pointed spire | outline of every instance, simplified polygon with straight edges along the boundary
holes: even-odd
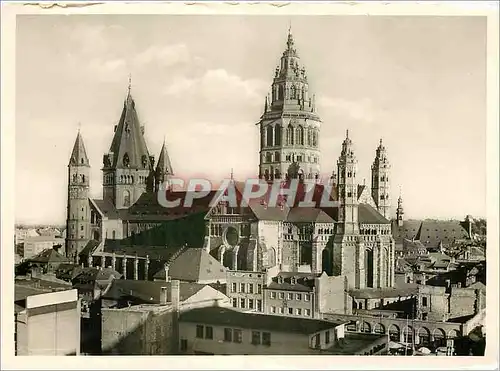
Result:
[[[120,168],[151,169],[153,165],[148,150],[144,135],[144,129],[141,125],[136,109],[135,103],[131,94],[129,85],[127,98],[124,104],[119,122],[115,127],[114,136],[109,151],[113,156],[109,157],[109,166],[113,168]],[[131,78],[129,76],[129,84]]]
[[[132,94],[131,93],[132,80],[132,76],[130,72],[129,74],[128,85],[128,95]]]
[[[350,130],[346,129],[346,139],[349,139],[349,131]]]
[[[230,178],[232,182],[234,179],[233,167],[232,169],[231,167]]]
[[[266,94],[265,101],[264,112],[265,114],[268,110],[268,97]]]
[[[158,160],[158,161],[156,169],[156,173],[159,178],[162,182],[165,181],[165,176],[169,175],[173,175],[173,170],[171,164],[171,163],[167,150],[165,139],[164,139],[163,143]]]
[[[90,166],[89,160],[87,156],[82,136],[81,135],[80,128],[78,128],[77,136],[75,141],[70,159],[69,166]]]

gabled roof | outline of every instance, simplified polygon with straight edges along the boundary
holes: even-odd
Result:
[[[358,206],[358,217],[359,223],[370,224],[390,224],[390,221],[380,214],[378,211],[368,204],[360,203]]]
[[[322,275],[318,273],[309,273],[287,272],[281,272],[275,277],[273,277],[272,282],[268,285],[268,289],[278,290],[295,291],[306,292],[310,292],[315,285],[315,279]],[[279,281],[281,277],[284,280],[280,283]],[[295,279],[295,283],[292,283],[292,279]]]
[[[316,319],[308,319],[304,318],[259,314],[247,312],[243,312],[229,308],[219,307],[205,307],[183,312],[180,316],[180,321],[185,322],[216,325],[223,326],[280,332],[285,333],[296,333],[306,335],[314,334],[320,331],[331,329],[344,323]]]
[[[183,247],[179,246],[163,246],[141,245],[129,245],[120,240],[105,240],[104,245],[103,252],[108,253],[115,253],[117,257],[125,255],[130,256],[136,256],[143,258],[149,257],[150,260],[168,261],[173,256]]]
[[[226,281],[226,268],[217,260],[202,248],[188,248],[169,264],[169,276],[173,279],[191,282],[209,282]],[[154,276],[155,279],[165,279],[165,270],[161,268]]]
[[[78,132],[70,158],[69,165],[72,166],[90,166],[88,157],[87,156],[82,136],[81,135],[79,130]]]
[[[50,248],[44,250],[37,255],[29,259],[28,261],[38,263],[69,263],[71,260],[67,258],[57,252],[54,249]]]
[[[127,210],[117,210],[114,205],[112,201],[108,199],[90,199],[97,209],[98,212],[102,214],[102,216],[106,217],[109,219],[121,219],[122,215],[126,215]]]
[[[184,206],[184,201],[186,197],[190,196],[189,192],[181,191],[160,191],[165,193],[166,200],[171,202],[179,200],[179,205],[174,207],[164,207],[158,200],[158,192],[147,192],[142,194],[139,198],[137,202],[128,209],[126,215],[121,216],[125,220],[141,220],[164,221],[184,218],[191,215],[202,214],[206,214],[210,209],[210,204],[217,191],[212,191],[203,198],[194,198],[191,207]]]
[[[156,304],[160,303],[161,287],[167,287],[167,299],[171,299],[171,282],[161,281],[121,280],[114,280],[108,292],[102,297],[105,299],[118,300],[125,299],[129,299],[144,303]],[[181,302],[186,300],[205,287],[205,285],[188,282],[180,282],[179,291],[179,297]]]
[[[114,156],[108,157],[110,161],[104,165],[108,168],[121,168],[144,169],[152,170],[152,165],[148,149],[145,141],[143,129],[140,124],[134,101],[129,90],[127,97],[124,104],[119,122],[115,129],[115,133],[109,151]]]

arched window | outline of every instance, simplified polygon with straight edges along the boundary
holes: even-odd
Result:
[[[281,100],[284,98],[284,91],[283,86],[280,85],[278,89],[278,99]]]
[[[266,161],[267,163],[272,162],[272,154],[269,152],[267,152],[266,155]]]
[[[315,147],[318,145],[317,136],[317,131],[315,130],[314,129],[312,133],[313,135],[312,142],[312,146]]]
[[[294,143],[294,129],[292,125],[289,125],[287,128],[286,134],[287,142],[288,145],[293,145]]]
[[[116,239],[116,232],[114,229],[112,232],[112,239]]]
[[[280,146],[281,144],[281,138],[282,134],[281,127],[280,125],[276,125],[274,128],[274,143],[276,146]]]
[[[302,145],[304,145],[304,130],[302,126],[299,126],[297,129],[297,144]]]
[[[280,154],[279,152],[275,152],[274,156],[274,160],[275,162],[279,162],[280,160]]]
[[[310,129],[307,129],[307,144],[308,146],[312,146],[312,129],[308,128]]]
[[[266,130],[267,134],[267,140],[266,142],[267,146],[273,146],[273,128],[272,126],[268,126]]]
[[[296,93],[297,91],[295,86],[293,85],[292,84],[290,91],[290,98],[292,99],[296,99]]]
[[[123,164],[125,167],[129,167],[130,164],[129,163],[130,159],[129,158],[128,153],[125,153],[123,157]]]
[[[126,190],[125,190],[123,194],[123,205],[126,207],[130,206],[130,191]]]

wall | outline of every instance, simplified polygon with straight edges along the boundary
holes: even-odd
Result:
[[[105,239],[113,239],[113,235],[113,231],[115,231],[115,237],[114,239],[120,239],[124,238],[123,233],[123,224],[122,220],[118,219],[107,219],[107,218],[102,220],[102,231],[101,235]]]
[[[276,253],[275,262],[279,265],[282,261],[281,251],[282,231],[282,227],[280,226],[280,222],[268,221],[259,221],[257,225],[257,238],[259,246],[266,250],[273,248]],[[264,266],[257,265],[257,269],[261,269],[268,266],[267,261],[263,262]],[[286,261],[282,263],[287,264]]]
[[[252,329],[242,329],[242,343],[228,342],[224,342],[224,326],[209,326],[213,327],[213,339],[200,339],[196,338],[196,323],[184,322],[180,322],[179,326],[180,340],[187,340],[187,350],[183,354],[195,354],[195,351],[199,351],[217,355],[271,355],[286,354],[290,355],[311,354],[315,354],[314,350],[309,348],[310,338],[308,335],[289,333],[271,332],[271,345],[269,346],[252,344]]]
[[[175,345],[172,341],[172,336],[174,316],[170,306],[166,307],[156,306],[137,306],[129,308],[119,309],[102,308],[102,348],[104,354],[139,355],[162,355],[175,353]]]
[[[344,314],[349,313],[349,311],[352,307],[349,303],[347,291],[347,279],[343,276],[328,276],[325,274],[316,279],[317,295],[316,293],[317,302],[316,311],[319,313],[339,313]]]
[[[80,304],[77,297],[77,290],[62,291],[31,296],[26,299],[26,309],[17,317],[17,340],[18,344],[17,355],[78,355],[80,352]]]
[[[418,334],[428,333],[431,340],[440,336],[446,337],[447,336],[454,337],[463,333],[463,325],[460,323],[432,321],[411,320],[390,318],[383,318],[372,316],[352,315],[330,314],[324,314],[323,319],[330,320],[337,322],[357,322],[356,331],[362,332],[386,334],[395,332],[399,335],[397,341],[404,341],[403,332],[406,327],[409,326],[409,335],[414,334],[417,344],[419,341]],[[370,331],[363,331],[363,327],[369,330]],[[348,325],[347,330],[352,331]],[[377,332],[377,329],[382,330]]]

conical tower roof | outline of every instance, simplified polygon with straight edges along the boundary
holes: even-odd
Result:
[[[129,86],[129,90],[124,105],[118,125],[116,127],[114,136],[110,147],[109,152],[114,154],[110,166],[114,168],[125,168],[148,169],[152,168],[149,154],[144,135],[144,131],[140,124],[134,101]]]
[[[159,175],[173,175],[173,171],[170,159],[168,154],[166,145],[165,141],[164,141],[161,149],[156,169],[156,174]]]
[[[73,148],[69,163],[70,166],[77,166],[75,165],[84,166],[90,166],[89,160],[87,156],[85,146],[80,132],[79,130],[73,147]]]

